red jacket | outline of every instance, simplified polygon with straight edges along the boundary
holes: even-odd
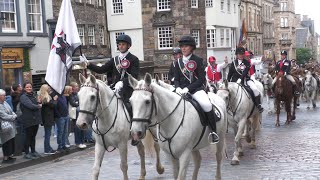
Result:
[[[217,63],[214,67],[213,71],[210,65],[209,65],[207,69],[207,76],[210,81],[212,81],[216,82],[220,80],[221,79],[220,74],[217,70]]]
[[[248,59],[249,62],[251,66],[249,72],[249,74],[250,76],[254,74],[255,73],[255,69],[254,65],[251,64],[251,59]]]

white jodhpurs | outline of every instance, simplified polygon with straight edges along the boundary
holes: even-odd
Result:
[[[255,97],[259,95],[260,94],[254,82],[250,80],[248,81],[247,82],[248,86],[250,86],[250,87],[253,92]]]
[[[196,100],[200,105],[202,107],[203,111],[208,112],[210,112],[212,109],[212,105],[210,101],[208,96],[204,90],[200,90],[200,91],[195,92],[197,93],[192,94],[192,98]]]
[[[285,75],[286,78],[290,81],[292,81],[290,82],[294,85],[296,85],[296,83],[294,79],[291,75]],[[274,78],[272,84],[272,88],[275,83],[276,83],[277,79],[278,78]]]

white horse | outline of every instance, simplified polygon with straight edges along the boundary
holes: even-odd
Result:
[[[129,115],[121,99],[102,81],[98,80],[91,74],[87,79],[80,73],[79,78],[81,85],[80,91],[78,92],[80,112],[76,123],[79,128],[86,129],[92,125],[92,128],[95,133],[93,134],[96,140],[95,147],[95,160],[93,170],[92,179],[98,179],[99,174],[103,158],[106,150],[109,151],[110,147],[119,148],[121,161],[120,167],[123,173],[123,179],[127,180],[128,176],[127,172],[128,168],[127,159],[127,144],[130,137],[130,124],[131,124]],[[145,153],[143,144],[139,143],[137,146],[138,152],[140,156],[141,168],[139,179],[144,179],[146,174],[145,165]],[[156,164],[158,173],[162,174],[164,171],[159,159],[159,146],[156,142],[154,146],[157,156],[157,162]]]
[[[231,163],[232,165],[236,165],[240,164],[239,156],[243,156],[243,151],[241,141],[242,134],[246,135],[246,140],[250,145],[250,149],[255,149],[256,145],[255,132],[260,126],[261,115],[255,105],[251,97],[243,87],[238,84],[233,82],[229,82],[225,81],[225,82],[218,91],[217,95],[223,98],[227,104],[228,114],[228,120],[229,124],[233,129],[235,134],[235,146],[236,148]],[[255,81],[256,85],[260,83],[257,87],[261,94],[262,92],[262,85],[259,81]]]
[[[307,108],[309,109],[311,104],[311,102],[314,109],[316,106],[316,101],[317,89],[318,87],[316,79],[312,76],[311,72],[310,71],[308,72],[307,73],[305,77],[304,86],[306,100],[308,104]]]
[[[272,91],[272,82],[273,80],[270,74],[266,73],[267,74],[263,74],[261,79],[263,84],[264,94],[265,98],[266,97],[268,108],[268,113],[271,113],[272,111],[270,105],[270,98]]]
[[[200,122],[199,116],[196,110],[191,103],[183,99],[182,97],[168,89],[161,86],[151,80],[151,75],[147,73],[143,80],[138,81],[131,76],[129,76],[129,82],[132,87],[134,87],[134,91],[130,99],[133,109],[133,115],[131,133],[134,139],[142,139],[145,135],[148,126],[152,126],[156,125],[158,130],[157,135],[160,147],[172,161],[174,178],[179,180],[186,179],[187,168],[192,154],[194,162],[194,169],[192,179],[197,179],[197,177],[201,162],[201,156],[199,150],[209,145],[208,135],[211,131],[208,127],[204,127]],[[217,179],[221,179],[221,162],[223,155],[225,143],[225,135],[227,127],[226,110],[225,102],[215,94],[211,94],[211,102],[216,105],[218,111],[220,112],[221,120],[217,122],[217,132],[221,140],[216,145],[216,159],[217,163],[216,176]]]

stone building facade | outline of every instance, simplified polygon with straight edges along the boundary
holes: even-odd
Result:
[[[78,28],[79,35],[82,42],[82,52],[89,58],[97,58],[110,57],[109,36],[107,32],[107,27],[106,22],[107,24],[105,5],[106,2],[103,0],[71,0],[74,14]],[[53,15],[53,19],[48,20],[49,28],[49,32],[50,42],[51,42],[54,34],[56,23],[58,18],[62,0],[56,0],[52,1]]]
[[[274,7],[274,0],[263,0],[262,3],[262,19],[263,29],[262,27],[263,35],[263,47],[264,55],[269,58],[274,58],[273,55],[275,52],[275,40],[274,21],[273,11]]]
[[[197,48],[194,53],[206,60],[207,54],[206,56],[207,51],[206,44],[205,1],[194,1],[198,4],[191,4],[191,1],[174,1],[166,0],[158,1],[152,0],[144,0],[142,4],[142,13],[143,33],[144,61],[154,61],[154,73],[160,75],[163,79],[167,79],[167,73],[173,59],[172,54],[172,48],[180,45],[178,42],[183,35],[188,35],[192,34],[199,43]]]
[[[247,34],[247,38],[246,42],[245,47],[246,48],[251,51],[255,54],[258,55],[262,55],[263,53],[263,43],[262,45],[263,39],[263,29],[262,16],[263,12],[262,5],[263,5],[262,0],[241,0],[240,11],[240,15],[241,23],[244,19],[246,26]]]
[[[295,1],[293,0],[276,0],[274,8],[274,18],[275,40],[275,55],[277,61],[281,58],[280,52],[285,49],[288,53],[288,59],[296,59],[296,23],[297,25],[295,14]]]

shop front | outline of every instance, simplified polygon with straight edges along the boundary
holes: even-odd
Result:
[[[15,83],[20,84],[24,83],[23,82],[23,76],[24,56],[24,48],[5,48],[5,46],[2,50],[1,54],[1,58],[3,67],[3,82],[4,86],[10,86]]]

